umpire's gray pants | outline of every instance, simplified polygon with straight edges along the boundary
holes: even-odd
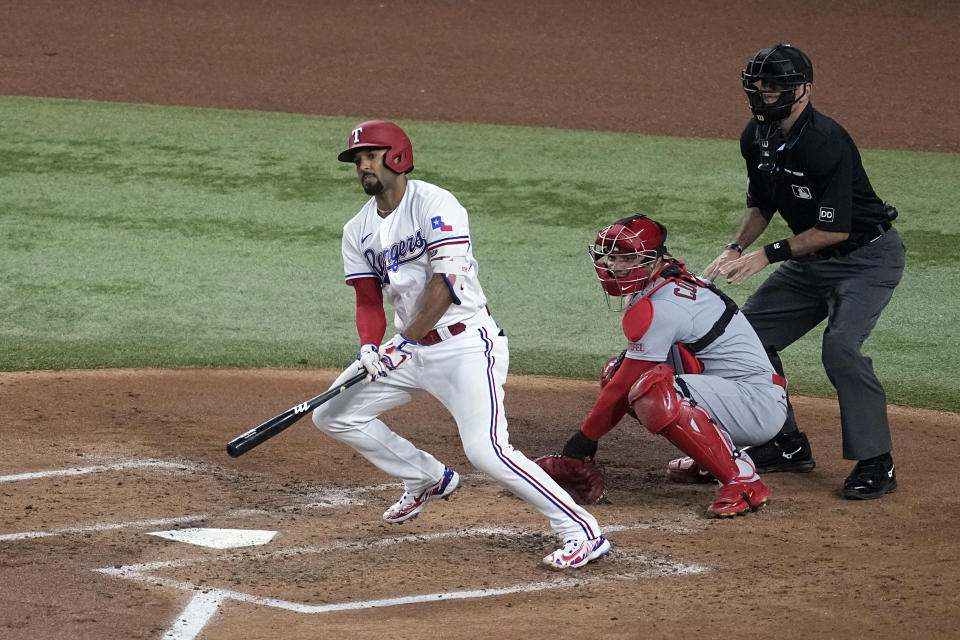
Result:
[[[844,256],[810,261],[788,260],[772,273],[745,303],[743,310],[777,367],[779,358],[774,354],[795,342],[826,318],[828,323],[823,336],[821,359],[827,375],[837,392],[841,416],[843,457],[852,460],[862,460],[884,454],[892,450],[884,389],[874,373],[871,359],[861,353],[861,346],[872,331],[901,278],[905,263],[905,248],[899,234],[892,227],[879,239]],[[786,426],[795,420],[791,407]]]

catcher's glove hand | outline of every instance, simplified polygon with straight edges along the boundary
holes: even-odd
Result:
[[[555,455],[550,455],[537,458],[534,462],[538,465],[565,490],[569,493],[576,503],[583,505],[598,503],[604,496],[606,488],[606,476],[603,469],[591,460]]]

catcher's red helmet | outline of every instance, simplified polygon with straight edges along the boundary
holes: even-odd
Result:
[[[598,232],[595,242],[589,249],[597,275],[605,292],[614,296],[624,296],[641,290],[652,274],[646,267],[666,253],[665,242],[667,231],[663,225],[640,213],[620,220]],[[618,263],[615,268],[610,263],[615,259]]]
[[[385,159],[385,165],[396,173],[407,173],[413,170],[413,152],[411,142],[403,130],[396,124],[380,120],[362,122],[351,131],[348,141],[348,148],[337,156],[340,162],[353,162],[354,150],[362,148],[384,148],[388,150]]]

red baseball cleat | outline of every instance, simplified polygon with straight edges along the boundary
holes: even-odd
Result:
[[[760,480],[746,483],[735,481],[721,487],[718,491],[714,502],[708,509],[708,514],[714,517],[729,517],[744,514],[749,511],[755,511],[767,503],[772,493]]]

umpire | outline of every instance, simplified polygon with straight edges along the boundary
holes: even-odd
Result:
[[[780,44],[757,51],[741,73],[753,118],[741,134],[740,146],[748,171],[747,210],[731,242],[702,274],[708,279],[724,274],[728,282],[742,283],[771,263],[781,263],[748,300],[742,310],[758,334],[777,372],[784,375],[779,353],[826,319],[821,358],[827,375],[837,392],[841,415],[843,458],[858,462],[844,482],[842,495],[849,499],[877,499],[897,488],[884,389],[873,371],[872,361],[860,351],[900,281],[905,263],[905,248],[892,223],[898,211],[877,197],[864,170],[858,149],[847,132],[837,123],[814,109],[811,103],[813,68],[809,58],[794,46]],[[799,432],[792,407],[780,432],[769,443],[749,449],[759,472],[812,470],[815,464],[806,434]],[[744,254],[744,250],[766,229],[775,211],[780,213],[793,235]]]

